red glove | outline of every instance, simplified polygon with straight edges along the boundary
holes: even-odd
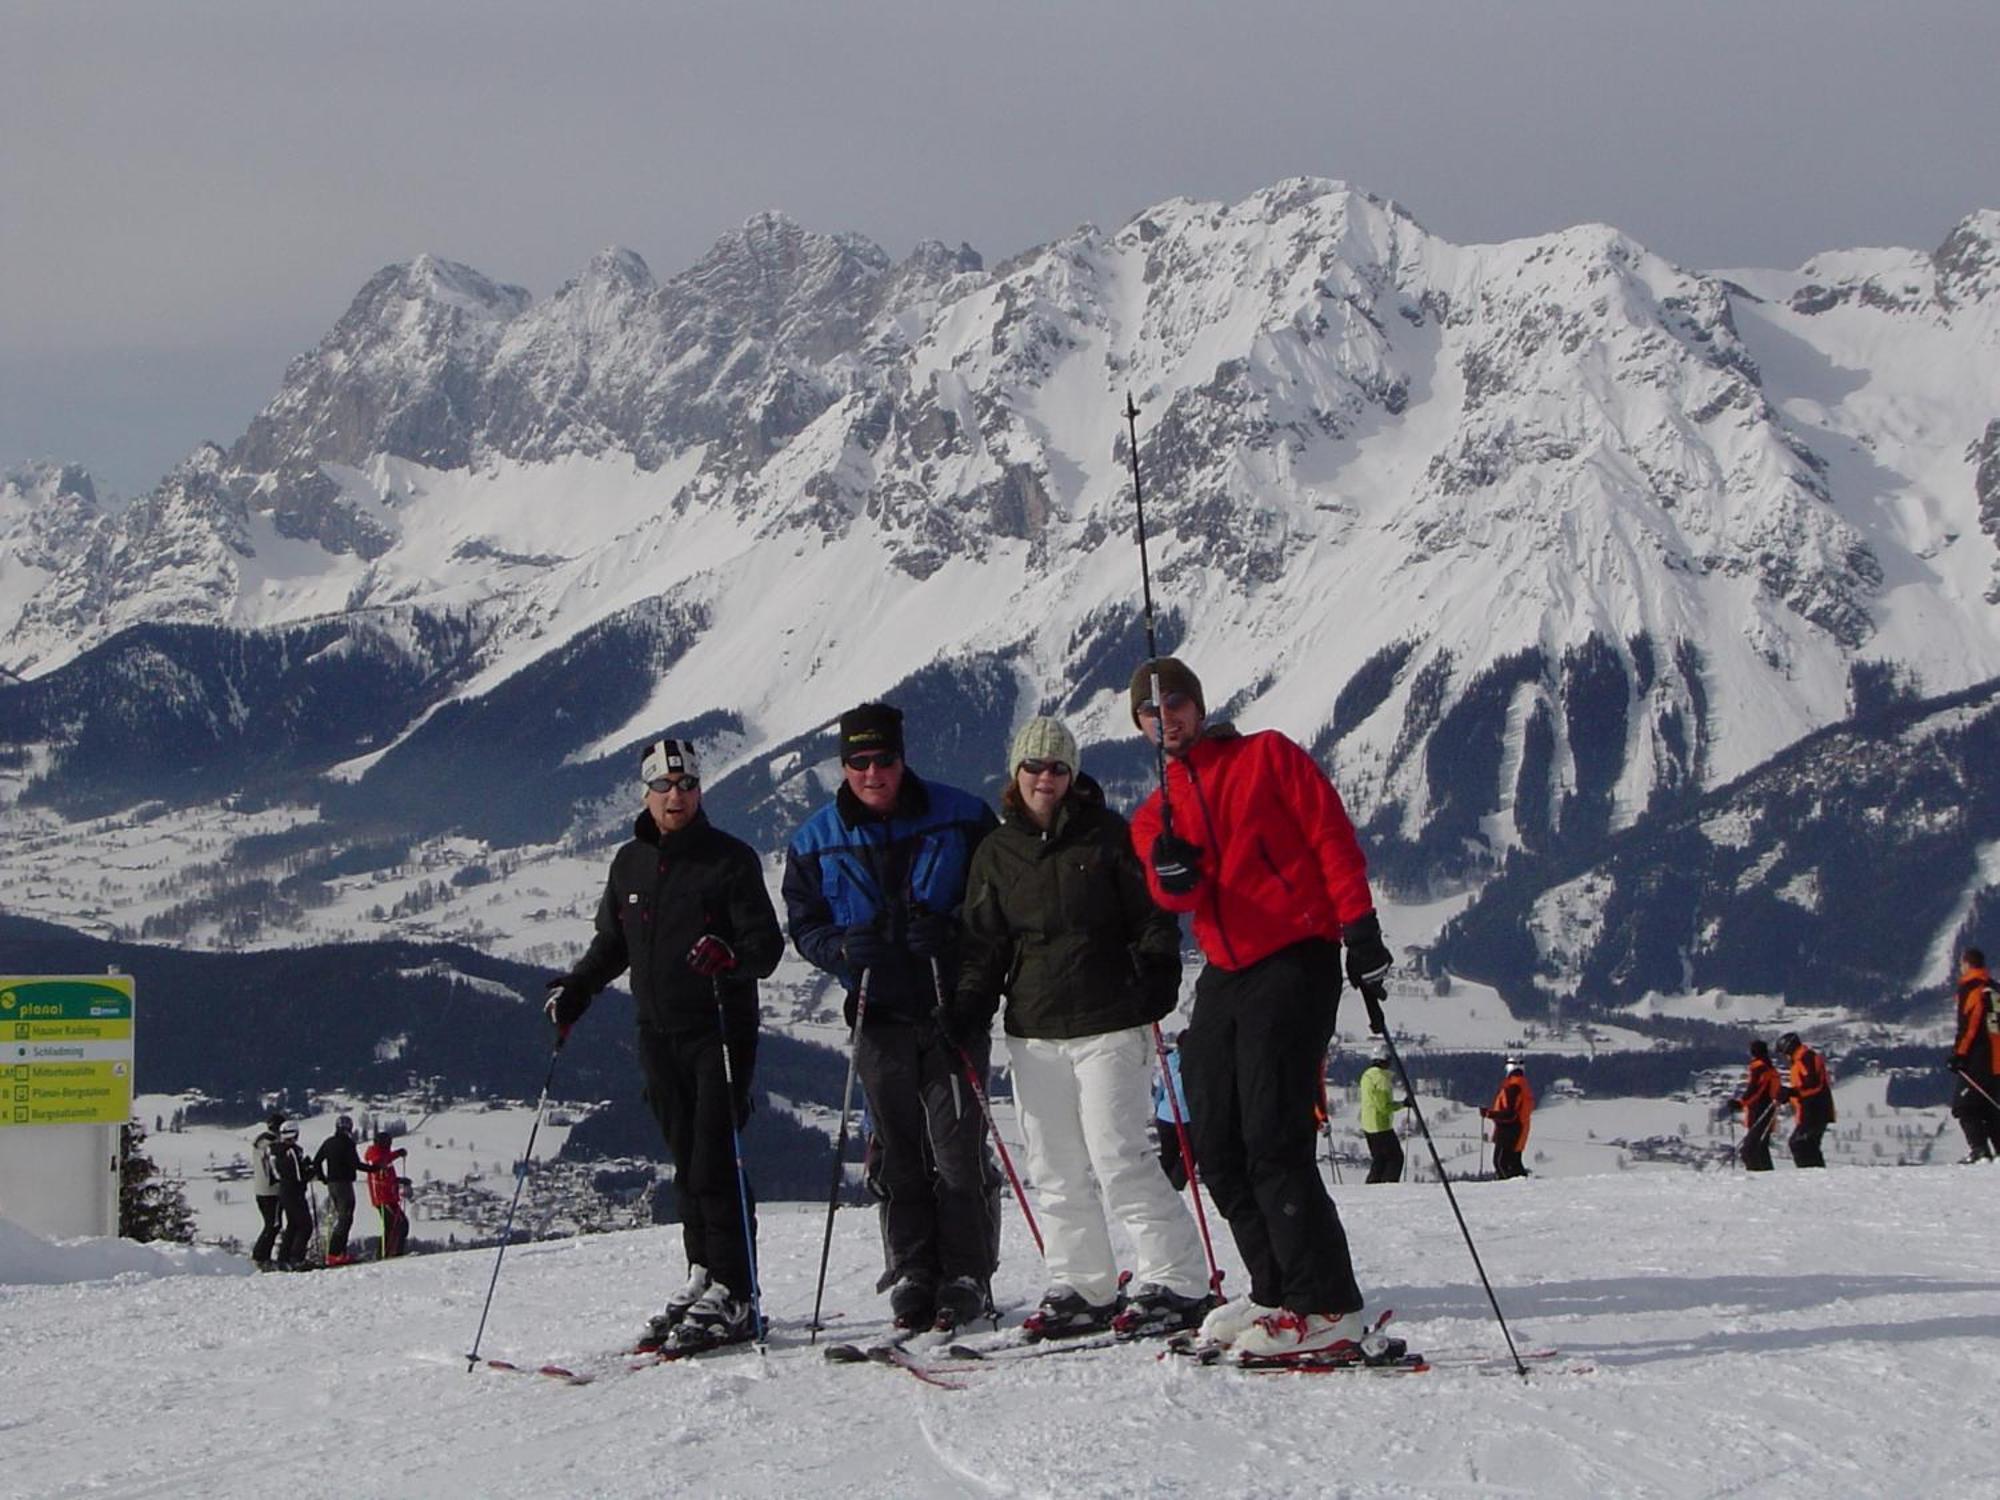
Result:
[[[695,943],[686,956],[688,966],[703,977],[715,977],[737,968],[737,958],[730,946],[721,938],[713,934],[705,934]]]

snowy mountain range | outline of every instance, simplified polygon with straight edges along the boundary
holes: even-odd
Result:
[[[1505,867],[1510,912],[1581,879],[1638,891],[1691,849],[1629,850],[1828,726],[2000,677],[2000,211],[1971,213],[1935,251],[1842,250],[1793,271],[1690,272],[1601,225],[1496,245],[1451,245],[1395,204],[1326,180],[1291,179],[1233,205],[1169,200],[1109,234],[1089,225],[999,266],[929,243],[898,264],[869,242],[760,214],[667,280],[616,248],[546,299],[429,255],[379,272],[233,445],[202,447],[148,494],[112,513],[76,468],[27,467],[0,482],[0,813],[25,846],[84,859],[99,818],[140,804],[208,830],[182,847],[180,900],[237,887],[282,853],[295,873],[385,840],[544,871],[561,908],[581,901],[630,806],[635,746],[674,725],[706,741],[712,810],[769,849],[832,783],[831,719],[878,693],[905,705],[919,769],[986,788],[1011,725],[1038,709],[1069,716],[1116,801],[1136,798],[1148,773],[1122,691],[1144,649],[1123,402],[1134,396],[1162,642],[1197,666],[1214,713],[1286,730],[1322,756],[1363,827],[1382,891],[1397,902],[1459,905]],[[1479,923],[1475,907],[1448,942],[1453,967],[1525,992],[1604,973],[1557,924]],[[1760,882],[1739,872],[1648,942],[1666,956],[1600,999],[1679,981],[1785,989],[1787,973],[1702,958],[1722,911]],[[1872,972],[1877,996],[1929,981],[1983,879],[1980,862],[1925,876],[1924,929]],[[0,892],[8,907],[102,931],[130,925],[61,884],[48,863]],[[255,942],[311,940],[310,902],[261,924]],[[488,939],[519,955],[551,936],[518,913]]]

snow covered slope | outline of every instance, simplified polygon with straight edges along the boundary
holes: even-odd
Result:
[[[608,1377],[584,1389],[465,1365],[494,1260],[470,1251],[304,1276],[198,1276],[87,1242],[59,1250],[0,1223],[0,1309],[10,1349],[6,1493],[49,1499],[178,1495],[263,1496],[274,1486],[355,1496],[902,1496],[1532,1495],[1560,1500],[1782,1492],[1847,1497],[1984,1495],[1994,1488],[1990,1430],[1977,1400],[2000,1376],[1989,1247],[1999,1225],[1988,1170],[1940,1168],[1894,1172],[1634,1173],[1459,1187],[1459,1198],[1519,1347],[1562,1351],[1527,1379],[1444,1368],[1415,1377],[1249,1375],[1159,1362],[1144,1344],[968,1372],[962,1390],[940,1390],[881,1366],[831,1367],[806,1342],[821,1221],[812,1207],[767,1204],[761,1216],[772,1348]],[[517,1247],[507,1254],[481,1351],[526,1362],[590,1360],[625,1340],[683,1274],[675,1234],[663,1229]],[[1501,1338],[1440,1189],[1413,1183],[1340,1193],[1370,1306],[1393,1309],[1411,1345],[1439,1355],[1503,1355]],[[871,1219],[861,1214],[837,1225],[827,1299],[838,1338],[880,1333],[887,1311],[870,1289],[880,1256]],[[1040,1291],[1039,1267],[1018,1222],[1008,1223],[999,1294],[1015,1309]]]

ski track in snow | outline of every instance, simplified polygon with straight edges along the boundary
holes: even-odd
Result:
[[[491,1250],[431,1256],[305,1276],[214,1275],[213,1253],[139,1271],[117,1245],[52,1246],[11,1228],[0,1236],[0,1315],[8,1356],[0,1494],[45,1500],[183,1495],[498,1496],[1142,1496],[1545,1497],[1990,1495],[2000,1493],[1989,1404],[1970,1399],[2000,1378],[2000,1274],[1991,1265],[2000,1169],[1943,1167],[1766,1175],[1640,1171],[1456,1188],[1520,1349],[1559,1348],[1562,1356],[1517,1378],[1442,1193],[1431,1183],[1337,1190],[1364,1287],[1415,1349],[1496,1361],[1409,1377],[1257,1375],[1160,1358],[1155,1342],[966,1369],[963,1391],[930,1387],[891,1367],[829,1365],[807,1336],[824,1210],[811,1204],[761,1207],[770,1346],[630,1371],[613,1354],[683,1275],[678,1235],[669,1227],[509,1249],[480,1355],[599,1370],[589,1387],[465,1367],[493,1263]],[[822,1342],[881,1337],[888,1309],[872,1290],[879,1244],[871,1214],[847,1211],[837,1223]],[[1041,1289],[1040,1267],[1015,1221],[995,1290],[1016,1319]],[[53,1248],[80,1279],[42,1285]]]

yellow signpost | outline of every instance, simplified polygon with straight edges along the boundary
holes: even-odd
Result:
[[[134,981],[127,975],[101,976],[0,976],[0,1127],[101,1124],[121,1125],[129,1119],[132,1105],[134,1053]]]

